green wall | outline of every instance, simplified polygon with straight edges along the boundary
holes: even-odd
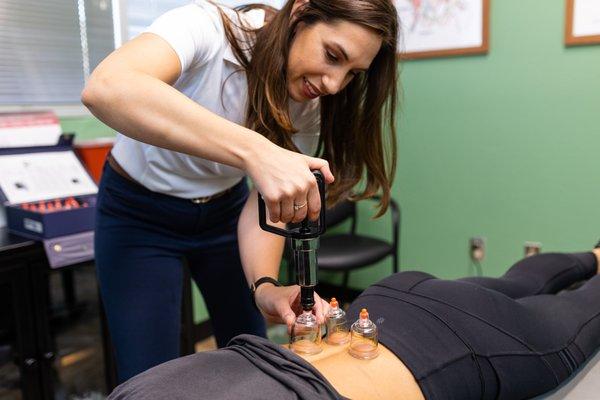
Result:
[[[540,241],[543,251],[576,251],[589,249],[600,237],[600,45],[572,48],[563,46],[564,0],[491,0],[490,49],[488,55],[411,61],[400,66],[404,97],[399,111],[399,171],[393,190],[403,209],[401,264],[403,269],[417,269],[450,278],[477,273],[468,256],[468,239],[473,236],[486,237],[487,255],[481,264],[483,275],[498,276],[523,255],[524,241]],[[359,288],[364,287],[389,273],[389,263],[354,274],[350,285]],[[362,223],[363,232],[378,234],[378,229]]]
[[[482,56],[443,58],[407,62],[401,65],[401,79],[404,93],[398,113],[399,127],[399,168],[393,191],[403,210],[401,250],[401,269],[418,269],[449,278],[479,273],[468,259],[468,239],[473,236],[485,236],[487,253],[481,265],[483,275],[498,276],[523,255],[524,241],[540,241],[543,251],[573,251],[589,249],[600,236],[600,45],[571,48],[563,46],[564,0],[491,0],[490,52]],[[388,217],[373,222],[369,217],[373,213],[366,201],[360,204],[360,231],[376,236],[390,237]],[[390,273],[390,262],[352,273],[351,287],[363,288]],[[63,125],[88,137],[110,135],[111,131],[92,119],[65,119]],[[197,307],[197,320],[206,317],[203,307]],[[338,281],[339,276],[327,275],[323,280]]]
[[[63,117],[60,119],[62,131],[66,133],[76,133],[76,140],[86,140],[104,137],[112,137],[115,135],[115,131],[93,117],[81,116],[83,117]]]

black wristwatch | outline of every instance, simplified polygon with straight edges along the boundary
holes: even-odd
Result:
[[[254,306],[258,308],[256,304],[255,297],[255,293],[257,289],[261,284],[266,283],[270,283],[278,287],[282,286],[282,284],[277,280],[271,277],[267,276],[260,278],[251,285],[250,288],[252,299]]]

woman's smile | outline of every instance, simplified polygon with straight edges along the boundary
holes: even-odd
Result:
[[[313,99],[322,95],[322,94],[315,86],[310,83],[306,77],[303,77],[303,92],[304,96],[310,99]]]

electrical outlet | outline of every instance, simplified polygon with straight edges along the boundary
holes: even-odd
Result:
[[[525,257],[529,257],[530,256],[539,254],[541,251],[541,244],[540,242],[536,242],[527,241],[524,245],[524,253]]]
[[[469,239],[469,254],[472,261],[476,262],[480,262],[484,259],[485,255],[485,238],[481,237],[474,237]]]

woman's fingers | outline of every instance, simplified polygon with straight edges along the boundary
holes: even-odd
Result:
[[[291,222],[294,217],[294,200],[289,198],[284,198],[281,202],[281,214],[280,221],[286,223]]]
[[[270,285],[261,285],[255,294],[256,303],[260,311],[269,321],[286,324],[290,333],[296,319],[296,313],[294,309],[299,307],[300,287],[296,285],[290,286],[277,287]],[[315,292],[314,295],[315,304],[313,310],[318,323],[325,324],[325,319],[330,307],[328,303],[324,300]],[[302,312],[300,309],[296,312]]]
[[[307,195],[308,206],[307,213],[310,220],[314,221],[318,219],[322,205],[319,187],[315,178],[311,183]],[[330,184],[334,181],[334,177],[330,170],[328,161],[322,159],[311,157],[307,157],[310,171],[319,170],[322,174],[326,184]]]
[[[289,306],[284,310],[281,310],[281,317],[287,328],[288,333],[291,333],[294,324],[296,319],[296,315]]]
[[[265,198],[265,204],[268,210],[268,215],[270,220],[274,223],[276,223],[280,221],[281,211],[281,205],[279,201],[267,200]]]
[[[296,318],[296,314],[293,310],[299,296],[300,291],[298,286],[289,286],[277,287],[270,285],[261,285],[255,293],[255,300],[258,307],[262,314],[271,322],[282,323],[286,324],[290,333]]]
[[[280,323],[293,324],[295,318],[295,314],[291,307],[291,302],[289,299],[294,297],[295,294],[298,290],[294,287],[287,286],[279,287],[268,284],[259,286],[255,293],[255,301],[257,306],[265,318],[270,321]]]
[[[279,200],[278,202],[274,201],[270,203],[274,210],[274,212],[278,212],[279,219],[275,220],[272,216],[271,221],[288,223],[291,222],[299,222],[305,219],[310,210],[309,202],[307,198],[308,194],[316,185],[316,180],[311,173],[305,180],[299,183],[295,183],[291,181],[282,183],[280,188],[276,188],[278,192],[272,197]]]
[[[313,221],[317,218],[321,207],[317,183],[312,171],[317,169],[322,173],[326,183],[331,183],[334,179],[327,161],[322,159],[308,156],[283,149],[273,144],[273,151],[264,151],[258,159],[254,159],[252,163],[248,165],[246,169],[264,200],[269,213],[269,218],[273,223],[282,222],[286,223],[303,221],[308,215]]]
[[[307,214],[310,220],[313,221],[317,220],[319,216],[321,208],[321,199],[319,189],[315,179],[314,186],[313,184],[308,192],[307,201],[308,202],[307,207]]]
[[[303,198],[294,200],[294,215],[292,221],[292,222],[297,223],[302,221],[306,218],[308,210],[308,201],[306,197],[306,196]]]
[[[320,298],[320,297],[315,291],[314,295],[315,305],[313,309],[315,315],[318,323],[320,324],[324,324],[325,322],[325,317],[327,314],[329,310],[329,305],[327,302]]]
[[[276,307],[277,311],[277,314],[280,318],[282,322],[286,324],[290,333],[296,319],[296,315],[293,311],[289,303],[284,301],[278,302]]]
[[[328,161],[318,158],[305,156],[308,160],[308,165],[311,171],[315,170],[319,170],[323,175],[325,179],[325,183],[328,184],[332,183],[335,179],[329,167]]]

